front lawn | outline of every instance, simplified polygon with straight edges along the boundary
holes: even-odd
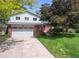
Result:
[[[51,54],[52,54],[56,57],[67,57],[78,58],[79,56],[79,34],[67,34],[63,35],[55,35],[51,37],[43,36],[39,36],[38,39],[49,51]]]

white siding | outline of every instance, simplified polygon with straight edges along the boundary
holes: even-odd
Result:
[[[11,16],[9,22],[23,22],[30,23],[28,22],[33,23],[40,23],[41,22],[39,17],[36,16],[29,13],[25,13],[23,14],[22,14]],[[20,17],[20,20],[16,20],[16,17]],[[25,17],[29,17],[29,20],[25,20]],[[33,18],[37,18],[37,21],[33,21]]]

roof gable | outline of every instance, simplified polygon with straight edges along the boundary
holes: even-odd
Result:
[[[28,12],[27,10],[27,12],[15,14],[14,14],[9,17],[17,16],[15,15],[20,15],[28,13],[28,14],[38,17],[39,18],[41,17],[31,12]]]

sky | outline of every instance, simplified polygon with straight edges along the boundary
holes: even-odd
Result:
[[[30,12],[35,13],[36,13],[36,11],[40,10],[41,5],[46,3],[51,4],[52,2],[52,0],[35,0],[38,2],[34,5],[36,6],[31,9],[27,6],[27,8],[28,8]]]

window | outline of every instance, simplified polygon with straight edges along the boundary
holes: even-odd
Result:
[[[29,17],[25,17],[25,20],[29,20]]]
[[[20,17],[16,17],[16,20],[20,20]]]
[[[37,21],[37,18],[33,18],[34,21]]]

